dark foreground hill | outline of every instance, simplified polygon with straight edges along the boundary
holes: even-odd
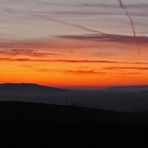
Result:
[[[46,126],[59,125],[57,126],[64,125],[68,126],[83,125],[92,125],[96,126],[100,124],[113,124],[134,123],[148,123],[148,113],[135,113],[137,112],[131,113],[110,111],[108,110],[91,109],[79,107],[70,106],[58,105],[42,104],[38,103],[12,102],[2,102],[1,100],[0,105],[0,119],[1,123],[7,124],[11,126],[12,125],[16,125],[21,126],[25,124],[25,125],[32,126],[42,126],[42,125]]]
[[[0,127],[0,146],[4,145],[6,147],[19,147],[23,148],[25,147],[29,148],[36,147],[70,147],[72,148],[79,147],[83,148],[87,146],[92,147],[102,147],[100,148],[109,147],[121,148],[124,147],[131,147],[147,145],[148,136],[143,135],[148,133],[147,127],[148,115],[141,113],[124,113],[111,111],[99,110],[84,108],[68,106],[51,105],[47,104],[30,103],[8,102],[0,102],[0,121],[2,125]]]
[[[130,147],[148,147],[148,111],[147,109],[148,103],[147,99],[148,93],[145,89],[139,92],[113,92],[104,91],[102,92],[72,92],[72,91],[55,88],[41,86],[33,84],[2,84],[0,87],[0,136],[0,147],[17,147],[21,148],[28,147],[26,148],[41,147],[68,147],[72,148],[79,147],[83,148],[90,147],[102,147],[100,148],[109,147],[121,148]],[[91,108],[93,105],[99,109],[88,109],[87,106]],[[112,109],[116,110],[117,107],[121,111],[112,111]],[[65,104],[63,105],[50,105],[52,104]],[[131,112],[126,112],[129,108]],[[77,106],[84,106],[86,107],[76,107]]]
[[[78,126],[76,125],[91,126],[89,125],[97,126],[101,124],[138,124],[142,123],[147,124],[148,122],[148,113],[138,112],[119,112],[108,110],[91,109],[82,107],[69,106],[59,105],[54,105],[37,103],[17,102],[0,101],[0,120],[1,124],[3,123],[4,125],[13,126],[17,125],[18,126],[23,126],[24,124],[28,126],[43,126],[41,125],[48,126]]]
[[[103,123],[103,124],[118,123],[125,122],[121,118],[119,113],[113,111],[109,111],[92,109],[78,107],[70,106],[55,105],[45,104],[36,103],[14,102],[0,102],[0,117],[1,123],[7,124],[10,125],[16,125],[20,126],[26,124],[24,125],[33,126],[48,126],[59,125],[57,126],[64,125],[68,126],[75,125],[91,125],[89,124],[95,125]]]

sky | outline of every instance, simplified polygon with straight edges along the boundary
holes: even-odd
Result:
[[[55,87],[70,88],[85,88],[94,89],[115,86],[138,85],[148,85],[148,12],[148,0],[99,0],[47,0],[0,0],[0,79],[0,83],[33,83]],[[141,53],[137,53],[139,49]]]

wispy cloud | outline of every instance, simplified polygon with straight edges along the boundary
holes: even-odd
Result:
[[[107,73],[103,72],[99,72],[94,70],[62,70],[58,69],[58,70],[46,68],[37,68],[39,69],[35,69],[35,71],[42,72],[60,72],[68,74],[73,74],[82,75],[86,74],[87,75],[103,75]]]
[[[50,72],[60,72],[68,74],[81,75],[92,75],[90,76],[97,75],[118,75],[116,76],[123,75],[121,76],[127,75],[132,76],[136,75],[140,75],[143,73],[137,72],[109,72],[101,70],[102,71],[92,70],[85,70],[80,68],[79,70],[72,70],[74,69],[68,70],[55,69],[45,68],[36,68],[34,69],[33,67],[31,68],[38,72],[44,73],[45,71],[45,73]],[[26,67],[29,68],[31,67]]]
[[[108,70],[135,70],[140,71],[140,70],[144,71],[148,71],[148,67],[106,67],[103,69]]]
[[[137,72],[121,72],[113,73],[113,72],[109,74],[118,75],[118,76],[120,75],[124,76],[127,75],[130,76],[128,75],[132,76],[137,75],[141,75],[143,73]]]
[[[58,59],[54,60],[46,59],[36,59],[22,58],[0,58],[0,61],[7,61],[22,62],[55,62],[70,63],[119,63],[117,61],[103,60],[68,60]]]
[[[110,11],[98,10],[87,11],[85,10],[86,11],[82,10],[84,11],[80,10],[82,11],[72,10],[56,11],[49,12],[45,12],[43,13],[48,13],[59,16],[64,17],[62,16],[72,17],[70,16],[81,17],[89,17],[93,16],[101,18],[102,17],[109,17],[109,16],[114,18],[117,17],[115,18],[119,17],[123,17],[124,18],[123,15],[123,13],[121,11],[117,10],[113,10],[111,9]],[[146,11],[144,10],[139,11],[141,12],[137,11],[137,12],[132,11],[131,14],[133,17],[137,17],[137,19],[139,19],[138,17],[144,18],[142,17],[148,17],[148,14],[144,12]],[[147,22],[147,21],[143,19],[144,23],[143,21],[143,24],[141,20],[140,24],[141,22],[146,28]],[[124,19],[123,20],[119,20],[117,23],[117,24],[119,23],[123,23],[124,21]],[[111,22],[111,24],[115,22],[111,21],[110,24]]]
[[[101,2],[97,3],[82,3],[78,5],[81,6],[82,8],[82,6],[86,7],[101,8],[118,8],[118,4],[106,3]],[[136,7],[141,8],[143,9],[144,8],[148,8],[148,3],[140,2],[142,3],[138,3],[128,4],[125,6],[128,8],[138,8]]]
[[[110,34],[100,34],[102,35],[94,34],[85,34],[83,35],[67,35],[55,36],[55,37],[68,39],[79,40],[87,40],[101,42],[110,42],[123,43],[127,44],[125,43],[131,44],[132,42],[132,44],[136,42],[138,42],[138,44],[147,44],[148,42],[148,37],[146,36],[141,36],[135,37],[126,35]]]
[[[85,26],[77,24],[71,23],[61,20],[53,18],[43,15],[34,15],[37,17],[43,18],[50,21],[61,24],[70,26],[75,27],[88,32],[96,33],[101,34],[106,34],[103,32],[98,30]]]
[[[133,64],[137,65],[148,64],[148,62],[130,62],[126,61],[128,62],[121,61],[105,60],[75,60],[65,59],[67,60],[61,59],[52,59],[54,60],[50,59],[39,59],[23,58],[0,58],[0,61],[4,61],[17,62],[49,62],[53,63],[51,62],[56,63],[56,62],[61,63],[99,63],[114,64]],[[115,67],[108,67],[110,68],[106,68],[106,69],[113,68]]]
[[[57,1],[59,2],[41,2],[41,4],[53,6],[61,6],[59,7],[63,6],[72,7],[77,7],[75,8],[79,7],[83,8],[81,7],[94,8],[117,8],[118,6],[118,5],[114,3],[114,4],[111,3],[107,1],[106,3],[104,2],[99,1],[101,2],[85,2],[81,3],[83,2],[79,3],[70,3],[66,2],[68,3],[61,2]],[[138,8],[136,7],[140,8],[138,7],[143,8],[148,8],[148,3],[144,2],[140,2],[140,3],[127,4],[127,7],[130,8]]]
[[[43,52],[39,52],[32,49],[0,49],[0,55],[11,56],[19,56],[23,55],[31,57],[44,57],[53,56],[60,55],[57,53]]]
[[[92,70],[67,70],[63,72],[66,72],[64,73],[73,74],[82,74],[85,75],[83,74],[92,75],[103,75],[107,73],[103,72],[99,72]]]

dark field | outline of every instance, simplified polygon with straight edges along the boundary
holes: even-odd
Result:
[[[146,135],[148,132],[147,121],[148,123],[148,114],[138,113],[127,113],[110,111],[89,109],[69,106],[64,106],[30,103],[6,102],[0,102],[0,119],[1,123],[0,134],[0,144],[9,147],[61,147],[65,146],[70,147],[87,147],[85,146],[94,147],[120,147],[141,147],[148,146],[148,135]]]

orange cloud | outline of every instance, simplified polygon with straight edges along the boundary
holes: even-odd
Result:
[[[44,62],[57,63],[55,62],[64,63],[99,63],[114,64],[134,64],[139,65],[144,64],[148,64],[148,62],[128,62],[120,61],[104,60],[70,60],[66,59],[68,60],[58,59],[53,60],[47,59],[37,59],[21,58],[0,58],[0,61],[4,61],[15,62]],[[109,69],[111,68],[116,69],[116,67],[109,67],[105,69]]]
[[[89,75],[87,74],[92,75],[103,75],[107,73],[103,72],[98,72],[91,70],[86,70],[88,71],[84,70],[68,70],[64,71],[65,73],[70,74],[80,74],[85,75],[83,74]]]
[[[110,70],[136,70],[141,71],[142,70],[147,71],[148,69],[148,67],[107,67],[103,69]]]

